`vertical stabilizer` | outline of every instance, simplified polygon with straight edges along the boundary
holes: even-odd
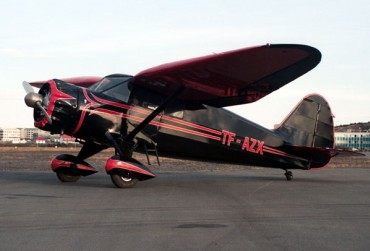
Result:
[[[327,101],[322,96],[315,94],[305,97],[293,110],[275,131],[290,145],[314,148],[334,148],[334,138],[333,115]]]

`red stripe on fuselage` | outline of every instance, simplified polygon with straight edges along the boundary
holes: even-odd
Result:
[[[86,113],[88,110],[91,105],[92,107],[92,104],[89,104],[85,106],[82,111],[81,114],[79,121],[76,127],[72,133],[72,136],[74,136],[80,129],[82,125],[84,118],[85,120]]]
[[[169,121],[197,129],[207,132],[212,133],[218,135],[222,135],[221,131],[216,130],[196,124],[186,121],[174,118],[164,115],[158,115],[156,118]],[[143,114],[147,115],[151,114],[151,111],[139,107],[131,106],[127,105],[107,100],[99,98],[93,94],[91,94],[94,98],[97,101],[101,103],[109,105],[120,108],[134,111]]]
[[[132,109],[133,107],[128,105],[115,102],[103,99],[100,98],[96,96],[92,93],[91,94],[94,98],[97,101],[103,104],[105,104],[120,108],[128,110]]]
[[[74,136],[80,129],[85,118],[87,112],[91,106],[99,104],[97,103],[91,99],[90,98],[87,93],[86,88],[82,88],[84,95],[87,101],[90,102],[90,103],[85,106],[82,110],[80,118],[78,123],[76,127],[72,133],[72,136]]]
[[[195,135],[211,139],[219,141],[221,141],[221,137],[219,137],[212,135],[195,131],[177,126],[155,121],[151,121],[150,124],[153,125],[166,128],[169,129],[182,132],[189,134]],[[142,122],[145,118],[140,117],[131,115],[129,115],[107,109],[102,108],[98,108],[93,111],[95,112],[100,112],[122,117],[123,118],[130,119],[134,120],[138,122]]]
[[[276,155],[292,158],[301,160],[306,161],[307,161],[306,159],[298,157],[299,156],[292,155],[282,151],[278,150],[277,149],[266,146],[264,146],[263,149],[264,152],[266,152]]]
[[[162,115],[162,119],[170,121],[176,123],[181,124],[186,126],[191,127],[204,131],[218,135],[220,135],[222,134],[221,131],[216,130],[209,128],[196,124],[182,120],[170,117],[164,115],[163,117]]]

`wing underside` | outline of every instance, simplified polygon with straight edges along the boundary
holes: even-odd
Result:
[[[254,102],[260,99],[290,82],[314,68],[321,61],[321,53],[315,48],[303,45],[267,45],[263,46],[252,47],[191,59],[166,64],[154,67],[143,71],[137,74],[134,78],[133,83],[157,91],[166,95],[170,95],[181,86],[184,90],[178,99],[191,101],[195,101],[217,107],[236,105]]]

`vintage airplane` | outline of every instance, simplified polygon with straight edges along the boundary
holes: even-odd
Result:
[[[276,129],[269,130],[222,108],[224,107],[255,102],[314,68],[321,61],[321,53],[315,48],[303,45],[284,44],[268,45],[252,47],[165,64],[142,71],[135,76],[116,74],[105,77],[82,77],[23,83],[27,93],[25,100],[27,105],[34,108],[34,123],[36,127],[57,134],[66,134],[74,137],[84,145],[77,156],[63,154],[52,159],[51,168],[62,182],[76,182],[80,177],[96,173],[96,169],[84,160],[109,147],[114,147],[116,155],[107,160],[105,170],[110,175],[114,185],[120,188],[132,187],[140,180],[150,179],[155,176],[147,167],[132,157],[134,151],[146,152],[150,150],[174,157],[200,159],[204,161],[220,161],[284,169],[287,180],[291,180],[293,176],[289,169],[302,169],[306,170],[325,167],[337,152],[334,148],[334,139],[333,116],[327,102],[322,96],[314,94],[305,97]],[[40,88],[38,93],[33,92],[32,86]]]

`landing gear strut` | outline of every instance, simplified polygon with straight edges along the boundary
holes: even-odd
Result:
[[[286,171],[285,174],[287,180],[290,181],[293,179],[293,173],[291,171],[285,170]]]
[[[126,141],[126,140],[113,135],[108,131],[107,131],[105,135],[113,144],[116,151],[116,155],[108,159],[105,167],[106,171],[111,177],[113,183],[116,187],[121,188],[130,188],[136,185],[138,181],[149,179],[156,176],[145,166],[136,160],[132,158],[133,151],[136,147],[136,143],[133,141]]]

